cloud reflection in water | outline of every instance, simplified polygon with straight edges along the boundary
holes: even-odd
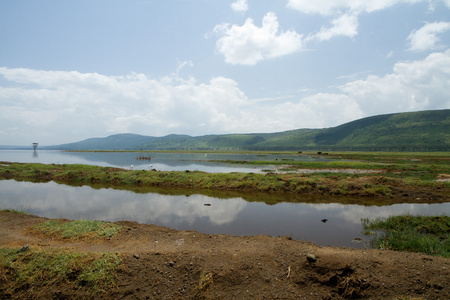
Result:
[[[192,230],[212,234],[223,233],[235,235],[255,235],[262,234],[276,236],[288,235],[296,239],[311,241],[324,245],[363,247],[363,245],[355,245],[350,242],[356,237],[361,237],[361,218],[368,218],[384,217],[406,213],[424,215],[450,215],[450,203],[436,204],[400,204],[388,206],[375,206],[347,205],[335,203],[324,204],[298,203],[283,202],[273,205],[268,205],[263,202],[248,202],[240,198],[221,199],[202,195],[165,195],[154,193],[136,193],[131,191],[107,189],[95,189],[87,186],[75,187],[53,183],[41,183],[19,182],[13,180],[0,180],[0,209],[15,209],[50,218],[89,219],[114,221],[127,220],[159,225],[182,230]],[[320,221],[325,218],[329,220],[325,223]]]

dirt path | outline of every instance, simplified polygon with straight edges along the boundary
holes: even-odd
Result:
[[[0,246],[17,247],[28,245],[33,248],[65,247],[83,251],[107,251],[120,253],[124,259],[117,280],[117,284],[102,295],[105,299],[191,299],[195,298],[226,299],[390,299],[416,297],[422,299],[450,299],[450,260],[420,254],[369,249],[365,250],[331,247],[320,247],[312,243],[296,241],[286,237],[275,238],[266,236],[242,237],[202,234],[192,231],[178,231],[153,225],[145,225],[126,221],[118,222],[125,227],[120,236],[102,242],[66,242],[32,234],[28,227],[48,219],[33,216],[0,211]],[[60,287],[50,287],[39,295],[48,298],[83,298],[78,292]],[[306,259],[307,252],[318,256],[318,261],[311,265]]]

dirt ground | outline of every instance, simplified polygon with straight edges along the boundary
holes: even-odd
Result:
[[[44,249],[52,247],[62,247],[81,251],[121,253],[123,260],[114,286],[94,298],[116,299],[342,299],[450,299],[450,259],[420,254],[368,249],[355,249],[332,247],[321,247],[312,243],[292,240],[288,237],[275,237],[263,236],[243,237],[201,234],[193,231],[178,231],[158,226],[125,221],[117,222],[125,227],[120,235],[109,240],[94,242],[67,242],[31,233],[29,227],[47,220],[36,216],[0,211],[0,247],[21,247],[28,244],[31,249]],[[43,291],[23,292],[23,298],[48,299],[71,299],[90,298],[81,290],[59,285],[46,287]],[[7,299],[10,295],[4,294],[5,278],[0,277],[0,299]],[[307,252],[319,257],[316,263],[310,264],[306,258]]]

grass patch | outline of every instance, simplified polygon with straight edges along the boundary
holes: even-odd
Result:
[[[396,250],[401,251],[420,252],[430,255],[434,255],[446,257],[450,257],[450,217],[446,216],[416,216],[405,215],[390,217],[385,219],[379,218],[374,220],[362,219],[364,230],[367,232],[375,230],[381,231],[381,233],[375,236],[371,242],[375,248]]]
[[[9,212],[19,214],[23,214],[27,215],[29,214],[25,212],[12,209],[2,209],[4,210],[0,210],[0,211],[5,212]]]
[[[433,189],[443,195],[449,195],[450,181],[435,181],[450,175],[450,153],[370,152],[330,152],[325,161],[284,160],[272,161],[220,161],[233,163],[266,165],[271,164],[279,166],[290,174],[279,174],[267,169],[263,170],[265,174],[239,173],[210,173],[195,171],[152,172],[144,170],[128,170],[110,167],[104,167],[75,164],[51,165],[23,163],[12,163],[0,165],[0,179],[12,179],[45,182],[50,180],[60,183],[79,185],[96,185],[104,187],[120,187],[126,189],[137,187],[176,188],[279,192],[337,194],[341,195],[388,196],[392,193],[389,187],[403,185],[415,190],[424,189]],[[359,191],[351,181],[356,181],[360,178],[372,186],[359,186]],[[312,178],[317,181],[317,187],[307,186],[302,182],[307,178]],[[296,174],[297,169],[315,169],[315,174]],[[356,169],[362,171],[355,174],[349,174],[347,169]],[[376,176],[381,176],[386,179],[385,183],[376,181]],[[362,170],[378,170],[380,174],[373,174]],[[308,155],[317,156],[312,153]]]
[[[286,160],[282,160],[274,161],[233,161],[229,160],[215,161],[213,162],[218,162],[236,164],[262,165],[286,165],[291,166],[296,168],[315,169],[320,169],[322,168],[327,169],[331,168],[348,169],[382,169],[387,166],[383,163],[367,162],[354,161],[348,160],[341,160],[317,161],[304,161]]]
[[[112,223],[100,221],[82,220],[71,221],[51,220],[34,226],[34,230],[51,235],[56,235],[60,238],[65,239],[103,239],[112,237],[120,232],[122,228],[122,226]]]
[[[23,252],[10,248],[0,248],[0,276],[2,283],[4,295],[13,297],[20,298],[22,293],[31,292],[50,286],[66,285],[70,285],[77,289],[82,289],[91,294],[95,294],[104,291],[110,286],[114,284],[115,276],[120,263],[122,259],[116,254],[80,253],[64,250],[30,250]]]

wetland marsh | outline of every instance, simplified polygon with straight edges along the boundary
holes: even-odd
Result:
[[[297,298],[306,293],[314,298],[372,298],[377,299],[409,297],[447,298],[449,294],[449,259],[420,254],[371,249],[365,244],[361,219],[383,219],[395,215],[448,215],[449,193],[449,153],[329,153],[328,157],[290,153],[295,158],[274,158],[266,153],[253,154],[254,160],[229,161],[203,160],[204,164],[233,165],[249,168],[252,172],[230,172],[212,173],[196,170],[169,171],[121,168],[103,161],[99,164],[80,164],[79,157],[70,162],[12,163],[3,157],[0,167],[2,208],[26,210],[33,214],[63,219],[56,224],[64,224],[71,219],[102,219],[114,221],[126,219],[115,223],[122,229],[117,235],[97,241],[63,239],[35,232],[33,226],[47,222],[47,218],[0,210],[2,252],[7,260],[1,262],[0,276],[7,279],[0,286],[0,292],[10,297],[56,297],[111,298],[129,295],[136,297],[219,298],[231,295],[236,298],[246,298],[245,289],[255,297]],[[36,282],[33,288],[14,280],[12,272],[20,272],[19,268],[28,268],[30,263],[43,257],[50,262],[62,255],[82,257],[81,262],[74,262],[73,271],[48,283]],[[103,257],[103,253],[115,253],[110,259],[114,266],[106,265],[108,278],[96,277],[86,285],[85,274],[77,271],[82,265]],[[312,267],[305,258],[307,253],[314,253],[319,259]],[[354,249],[317,246],[322,245],[341,245],[342,240]],[[227,227],[241,230],[225,234],[219,231]],[[14,258],[17,263],[9,266],[8,257]],[[25,244],[32,250],[20,252]],[[42,266],[42,280],[46,280],[45,270]],[[70,245],[71,253],[61,254]],[[448,235],[443,241],[448,246]],[[178,289],[167,289],[168,284]],[[18,197],[16,191],[25,192]],[[132,152],[129,157],[140,155]]]

